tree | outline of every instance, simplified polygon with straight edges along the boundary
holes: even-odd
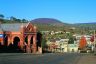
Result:
[[[68,43],[69,44],[74,44],[74,38],[72,37],[70,37]]]
[[[4,15],[2,14],[0,14],[0,19],[3,19],[4,17]]]
[[[20,23],[21,21],[21,19],[16,19],[15,21]]]
[[[16,18],[12,16],[10,18],[11,21],[16,21]]]
[[[0,22],[3,23],[4,21],[4,15],[2,14],[0,14]]]
[[[94,37],[93,35],[90,39],[91,42],[94,42]]]
[[[79,48],[82,49],[86,47],[87,42],[85,37],[83,36],[82,36],[79,43]]]
[[[43,49],[46,48],[46,42],[47,42],[45,37],[42,37],[42,41],[41,45]]]
[[[23,21],[24,23],[28,21],[26,19],[22,19],[22,23]]]

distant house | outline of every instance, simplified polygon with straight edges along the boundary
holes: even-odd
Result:
[[[78,44],[68,44],[68,52],[78,52]]]
[[[47,42],[47,44],[49,48],[50,51],[55,52],[67,52],[68,48],[68,40],[70,39],[54,39],[52,40]]]
[[[68,40],[70,39],[61,39],[58,44],[60,46],[57,48],[59,51],[60,52],[68,52]]]

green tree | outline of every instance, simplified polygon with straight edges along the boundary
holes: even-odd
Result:
[[[11,21],[16,21],[16,18],[12,16],[10,18]]]
[[[24,23],[28,21],[26,19],[22,19],[23,24]]]
[[[0,19],[3,19],[4,17],[4,15],[2,14],[0,14]]]
[[[43,47],[41,48],[46,48],[46,40],[43,36],[42,41],[41,45]]]
[[[0,20],[2,24],[4,21],[4,15],[2,14],[0,14]]]
[[[16,19],[15,21],[20,23],[21,21],[21,19]]]
[[[69,44],[74,44],[74,38],[70,37],[68,43]]]

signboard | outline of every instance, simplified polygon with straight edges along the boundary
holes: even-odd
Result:
[[[0,34],[0,38],[3,38],[3,34]]]

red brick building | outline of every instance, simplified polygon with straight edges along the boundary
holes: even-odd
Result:
[[[5,46],[9,46],[11,44],[15,46],[13,47],[18,47],[19,46],[21,50],[26,52],[29,53],[34,53],[38,52],[37,39],[36,40],[37,36],[37,33],[36,26],[33,26],[32,23],[14,23],[10,24],[0,24],[0,44]],[[25,47],[27,48],[24,48]]]

